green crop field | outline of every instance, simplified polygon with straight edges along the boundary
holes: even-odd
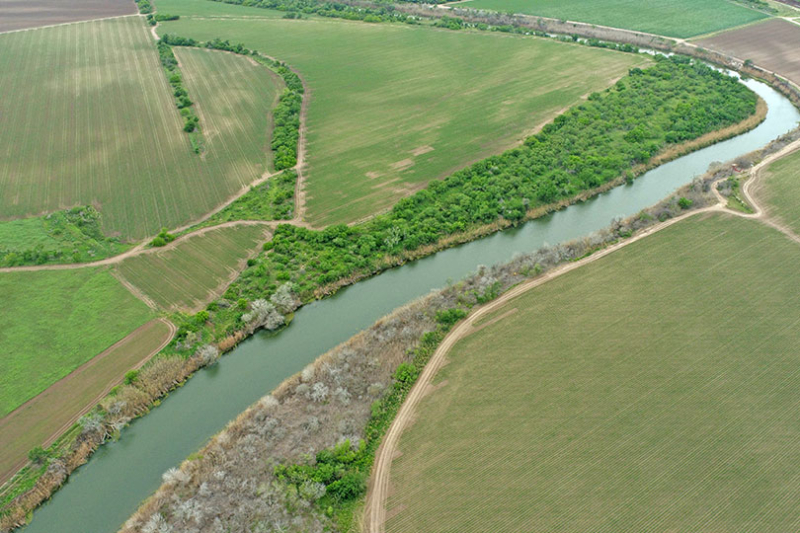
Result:
[[[190,236],[157,253],[143,254],[125,260],[118,266],[118,273],[164,309],[196,309],[205,305],[232,280],[241,269],[245,261],[265,239],[265,227],[260,225],[225,227],[210,231],[198,236]]]
[[[282,18],[286,12],[253,7],[233,5],[209,0],[158,0],[157,9],[159,13],[165,14],[178,15],[182,18],[193,17],[236,18]]]
[[[337,20],[211,20],[189,19],[165,23],[158,30],[205,41],[221,36],[282,60],[299,70],[311,89],[308,128],[307,218],[316,225],[354,221],[391,206],[400,197],[475,160],[504,150],[586,94],[606,87],[631,67],[648,61],[643,57],[534,38],[484,33],[454,32],[421,27],[356,23]]]
[[[399,458],[393,463],[387,532],[484,531],[739,531],[782,532],[797,530],[800,509],[800,422],[796,415],[800,400],[800,302],[796,297],[796,283],[800,273],[800,247],[775,230],[755,222],[724,215],[697,216],[527,292],[481,320],[482,328],[458,342],[436,381],[440,386],[420,402],[413,426],[401,437]]]
[[[233,164],[230,172],[257,177],[265,168],[265,161],[272,161],[272,152],[270,148],[271,132],[270,112],[277,103],[279,92],[284,87],[283,80],[275,73],[254,61],[239,55],[218,51],[176,47],[173,51],[180,63],[186,87],[191,97],[196,101],[207,150],[215,154],[225,154]]]
[[[269,119],[265,114],[281,86],[265,68],[228,54],[201,55],[186,52],[190,91],[209,127],[207,150],[202,156],[193,153],[147,26],[139,16],[0,35],[0,116],[5,117],[0,132],[0,212],[5,219],[25,217],[76,205],[94,205],[103,215],[103,231],[126,238],[139,238],[156,233],[162,226],[173,227],[200,217],[263,173],[267,156],[254,150],[267,147]]]
[[[535,15],[634,30],[674,37],[685,38],[718,31],[765,18],[769,15],[727,0],[671,0],[666,2],[658,0],[470,0],[458,3],[458,7]]]
[[[0,329],[0,404],[0,418],[14,409],[104,350],[153,317],[152,311],[122,286],[107,270],[95,268],[84,268],[76,270],[0,273],[0,292],[3,304],[3,317]]]
[[[764,170],[764,175],[755,192],[756,196],[766,204],[765,209],[770,215],[774,216],[796,233],[800,234],[800,150],[773,163]]]

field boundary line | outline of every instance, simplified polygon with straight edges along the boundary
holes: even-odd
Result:
[[[119,15],[81,20],[72,21],[48,25],[42,26],[38,26],[27,28],[23,28],[12,30],[0,31],[0,35],[4,35],[9,34],[25,32],[51,28],[56,28],[64,26],[88,23],[132,17],[139,17],[144,18],[144,15],[137,13],[133,13],[125,15]]]
[[[131,337],[150,325],[154,322],[161,322],[168,327],[168,334],[159,346],[149,353],[129,370],[138,370],[164,348],[172,340],[178,328],[170,321],[162,317],[151,320],[140,326],[124,337],[102,351],[94,357],[51,385],[46,389],[19,406],[2,418],[5,420],[16,412],[33,402],[44,393],[58,386],[63,386],[64,381],[77,374],[88,370],[106,357],[116,348],[128,341]],[[42,447],[47,448],[83,416],[88,412],[110,392],[112,388],[122,382],[125,376],[120,376],[105,387],[103,391],[88,401],[86,405],[59,428],[51,433],[42,443]],[[30,461],[26,458],[11,467],[6,472],[0,473],[0,486],[6,483],[22,468]]]
[[[277,224],[291,222],[285,221],[238,220],[205,227],[181,236],[164,246],[147,248],[148,242],[143,242],[132,249],[118,255],[98,261],[83,263],[57,264],[50,264],[0,268],[0,273],[24,272],[50,270],[69,270],[113,265],[135,256],[168,250],[193,237],[200,236],[213,230],[240,225],[261,225],[271,227]]]

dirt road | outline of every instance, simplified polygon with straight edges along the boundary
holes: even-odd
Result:
[[[414,415],[417,406],[431,386],[432,379],[443,365],[450,350],[459,340],[473,331],[475,322],[524,293],[567,273],[591,263],[683,220],[703,213],[722,212],[759,221],[780,231],[794,241],[800,243],[800,237],[768,217],[751,194],[751,189],[758,186],[763,169],[778,159],[800,148],[800,141],[796,141],[776,153],[769,156],[751,170],[751,178],[745,182],[742,193],[754,209],[754,213],[746,214],[726,208],[727,200],[714,188],[718,201],[715,205],[694,211],[656,225],[629,239],[615,244],[577,262],[569,263],[511,289],[497,299],[473,311],[466,320],[461,323],[446,336],[428,363],[400,409],[377,451],[369,485],[363,519],[364,530],[369,533],[384,533],[387,512],[386,505],[389,488],[391,465],[396,453],[400,437]]]

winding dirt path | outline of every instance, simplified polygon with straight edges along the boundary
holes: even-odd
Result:
[[[786,146],[778,152],[767,157],[750,170],[751,178],[745,182],[741,192],[756,211],[750,215],[726,208],[727,200],[718,191],[715,183],[712,188],[719,202],[715,205],[693,211],[653,226],[633,237],[604,249],[576,262],[565,264],[537,278],[523,283],[511,289],[497,299],[473,311],[466,320],[461,323],[446,336],[424,369],[417,382],[410,392],[385,436],[377,452],[369,484],[363,518],[363,530],[369,533],[384,533],[387,514],[386,504],[390,486],[391,464],[395,457],[401,435],[414,415],[419,402],[432,388],[432,379],[442,367],[450,350],[461,339],[476,330],[475,323],[489,313],[500,308],[522,294],[567,273],[587,265],[683,220],[703,213],[722,212],[745,218],[756,220],[776,229],[800,245],[800,238],[790,230],[768,217],[752,196],[751,189],[757,188],[764,169],[770,164],[800,148],[800,140]]]
[[[296,164],[289,169],[277,172],[266,172],[258,179],[244,186],[214,209],[201,217],[182,226],[170,230],[171,233],[179,233],[206,221],[246,194],[252,188],[260,185],[287,170],[295,171],[297,175],[295,190],[295,213],[292,219],[266,221],[253,220],[232,221],[199,229],[178,237],[166,246],[157,248],[147,248],[152,238],[147,238],[128,251],[102,260],[83,263],[52,264],[11,267],[0,267],[0,273],[25,272],[51,270],[68,270],[113,265],[135,256],[168,249],[193,236],[198,236],[215,229],[240,225],[263,225],[273,228],[279,224],[290,224],[309,228],[313,227],[304,220],[305,210],[305,172],[307,152],[307,119],[311,90],[303,77],[296,69],[287,65],[299,78],[303,86],[304,91],[301,104],[299,134]],[[149,27],[153,36],[157,40],[156,26]],[[280,61],[270,56],[263,55],[272,61]]]
[[[200,236],[208,232],[222,228],[243,225],[258,225],[271,227],[279,223],[285,223],[285,221],[273,221],[243,220],[241,221],[233,221],[203,228],[181,236],[164,246],[147,248],[148,242],[141,243],[127,252],[112,257],[97,261],[84,263],[60,264],[50,264],[30,266],[10,267],[0,268],[0,273],[52,270],[69,270],[114,265],[134,256],[155,253],[173,248],[190,238]]]

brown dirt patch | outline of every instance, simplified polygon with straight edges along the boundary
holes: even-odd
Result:
[[[33,398],[0,420],[0,483],[4,482],[27,462],[27,452],[36,445],[48,446],[64,431],[108,393],[111,388],[121,382],[124,372],[142,365],[171,339],[175,329],[174,325],[162,319],[156,319],[145,324]]]
[[[735,56],[743,61],[748,59],[752,60],[755,64],[781,75],[800,85],[800,26],[782,19],[772,19],[765,22],[725,32],[696,42],[700,46]]]
[[[133,0],[0,0],[0,32],[4,32],[88,20],[136,14],[137,9]]]
[[[414,165],[414,160],[409,158],[397,162],[391,165],[392,168],[396,170],[403,170],[408,168]]]
[[[411,152],[414,157],[430,152],[434,150],[434,148],[430,146],[422,146],[415,149]]]

